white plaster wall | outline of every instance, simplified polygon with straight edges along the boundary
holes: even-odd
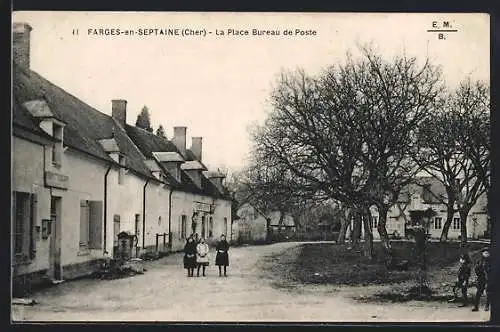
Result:
[[[145,247],[156,246],[156,234],[169,233],[168,223],[169,195],[170,189],[166,186],[162,185],[158,182],[154,181],[150,181],[146,188],[146,211],[145,222],[146,220]],[[163,245],[163,238],[159,237],[159,246]],[[139,240],[139,242],[142,246],[142,235]],[[168,234],[166,238],[166,243],[168,243]]]
[[[85,252],[81,252],[79,247],[80,231],[80,200],[102,201],[104,205],[104,178],[107,168],[105,163],[76,151],[69,148],[63,155],[62,166],[60,171],[69,177],[68,190],[57,190],[62,194],[61,213],[61,265],[66,265],[84,262],[96,258],[102,258],[102,250],[93,250]]]
[[[18,137],[13,137],[12,142],[12,191],[16,191],[37,194],[37,208],[35,225],[40,227],[40,235],[35,239],[36,253],[35,259],[26,264],[16,264],[14,271],[16,275],[28,273],[49,268],[49,241],[42,239],[41,232],[41,220],[50,218],[50,189],[44,187],[44,166],[43,164],[44,150],[43,146]]]
[[[184,249],[185,239],[180,238],[181,232],[181,221],[182,215],[187,215],[187,236],[189,236],[191,232],[191,219],[193,212],[195,201],[213,205],[215,203],[216,207],[213,216],[213,239],[207,239],[207,242],[211,243],[217,240],[221,234],[225,231],[224,218],[227,218],[227,231],[230,232],[231,226],[231,205],[230,201],[217,199],[215,200],[211,197],[198,195],[186,192],[174,191],[172,195],[172,216],[171,214],[172,249],[176,251]],[[196,231],[201,237],[201,216]],[[209,217],[208,213],[206,219],[208,224]]]
[[[120,231],[127,231],[131,233],[135,233],[135,215],[139,213],[141,220],[141,235],[142,233],[143,195],[143,189],[147,180],[139,177],[130,171],[125,174],[122,184],[118,184],[118,175],[119,173],[117,168],[113,168],[108,174],[107,185],[107,201],[106,250],[110,256],[113,252],[114,232],[114,215],[120,215]],[[142,234],[138,240],[142,242]]]
[[[267,232],[266,227],[267,222],[265,217],[255,211],[253,207],[247,204],[245,204],[239,208],[237,213],[240,218],[237,222],[237,229],[234,235],[234,240],[237,240],[240,232],[245,233],[250,232],[251,240],[262,240],[266,239]],[[277,220],[274,221],[277,223]]]
[[[469,238],[476,238],[483,235],[487,227],[487,218],[486,209],[487,199],[486,195],[482,195],[471,210],[467,219],[467,233]],[[397,230],[399,234],[404,235],[404,229],[405,219],[401,216],[401,212],[397,206],[394,206],[389,210],[387,222],[387,231],[390,234]],[[447,217],[446,205],[442,204],[424,204],[415,200],[413,200],[410,206],[409,206],[404,209],[404,213],[409,221],[410,217],[409,211],[414,208],[423,209],[431,208],[438,213],[435,217],[441,217],[443,227]],[[439,238],[443,229],[434,229],[434,220],[432,220],[430,230],[429,230],[431,238]],[[448,237],[450,239],[457,239],[460,235],[460,229],[453,229],[453,224],[449,228]],[[375,239],[379,239],[380,237],[377,230],[374,228],[373,233]],[[379,216],[376,208],[372,207],[372,216]],[[460,218],[459,213],[458,212],[454,214],[454,218]],[[476,218],[476,222],[474,222],[474,218]],[[404,203],[401,207],[404,208]]]

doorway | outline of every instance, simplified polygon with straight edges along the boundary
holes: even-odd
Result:
[[[51,222],[50,248],[49,263],[49,271],[50,277],[54,280],[62,280],[61,255],[61,197],[51,196],[51,206],[50,210]]]
[[[120,224],[120,215],[114,215],[113,220],[113,257],[116,258],[118,254],[118,235],[120,232],[121,225]]]

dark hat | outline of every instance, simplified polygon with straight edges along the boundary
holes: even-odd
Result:
[[[484,252],[489,251],[489,247],[483,247],[481,250],[481,252]]]
[[[460,259],[464,259],[466,262],[470,262],[470,258],[468,254],[466,253],[460,255]]]

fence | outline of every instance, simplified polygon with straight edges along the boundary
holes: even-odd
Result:
[[[168,251],[168,249],[167,242],[169,233],[157,233],[156,236],[155,252],[164,252]]]

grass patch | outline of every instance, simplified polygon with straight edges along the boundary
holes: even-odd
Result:
[[[284,283],[296,282],[310,284],[354,285],[352,286],[396,283],[415,279],[417,255],[413,242],[392,241],[393,253],[396,260],[407,260],[410,268],[406,271],[389,270],[385,267],[383,249],[380,242],[374,243],[374,258],[370,259],[363,256],[362,250],[349,249],[349,245],[345,244],[341,245],[328,243],[310,244],[304,244],[297,248],[298,252],[291,250],[276,256],[268,257],[266,265],[271,273],[278,275]],[[462,250],[459,243],[433,243],[428,243],[429,278],[432,273],[457,262],[460,254],[465,251],[471,252],[479,250],[485,244],[475,243],[468,243]],[[472,255],[473,260],[477,257]]]

